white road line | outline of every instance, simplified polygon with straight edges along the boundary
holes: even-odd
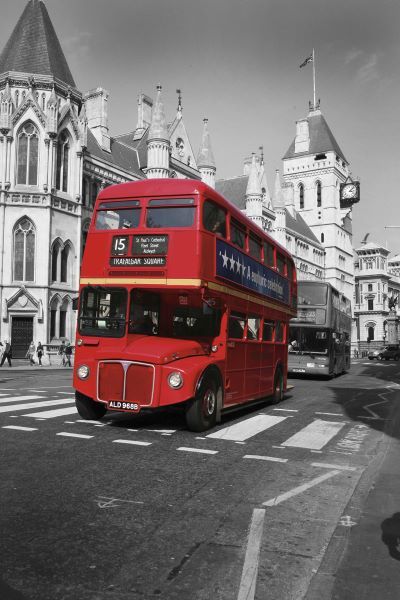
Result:
[[[28,392],[46,393],[47,390],[29,389],[31,388],[27,389]],[[0,395],[2,395],[1,393]]]
[[[207,438],[228,440],[235,441],[244,441],[264,431],[282,421],[288,417],[265,415],[257,415],[251,418],[246,419],[234,425],[226,427],[214,433],[207,435]]]
[[[237,600],[254,600],[256,588],[260,550],[264,524],[265,510],[256,508],[253,512],[248,539],[246,553],[242,573],[239,591]]]
[[[293,409],[277,408],[272,409],[275,411],[277,410],[287,412],[298,412],[298,409]]]
[[[321,412],[316,412],[313,414],[319,415],[334,416],[338,416],[342,417],[345,416],[341,413],[322,412]]]
[[[71,392],[67,392],[61,391],[59,392],[58,393],[58,394],[69,395],[71,394]]]
[[[176,430],[164,429],[145,429],[145,431],[154,432],[162,434],[171,434],[176,433]]]
[[[345,424],[344,422],[330,422],[317,419],[286,440],[282,445],[288,447],[294,447],[308,449],[320,450],[336,435]]]
[[[22,416],[26,417],[35,418],[38,420],[42,420],[54,418],[71,414],[77,414],[76,406],[61,408],[48,411],[41,411],[33,413],[25,414]]]
[[[354,471],[358,469],[356,467],[352,467],[335,464],[324,463],[314,462],[316,463],[311,463],[311,466],[326,468],[333,469],[339,469],[341,470]]]
[[[28,395],[30,396],[24,395],[26,396],[9,396],[0,400],[0,404],[2,404],[21,401],[40,399],[44,398],[43,396],[33,395]]]
[[[180,451],[184,451],[196,453],[209,454],[216,454],[219,452],[218,451],[203,449],[187,447],[178,447],[177,450]]]
[[[79,423],[94,424],[98,424],[100,422],[97,420],[93,420],[79,419],[74,422]],[[101,424],[104,425],[104,423]]]
[[[0,406],[0,413],[18,411],[30,409],[39,408],[50,406],[60,405],[70,403],[75,401],[71,400],[63,399],[64,400],[58,399],[60,400],[55,400],[39,402],[34,402],[20,405],[12,406]],[[36,413],[37,417],[41,413]]]
[[[280,503],[304,492],[311,488],[341,472],[342,471],[337,470],[333,470],[312,480],[307,483],[297,487],[285,493],[263,503],[263,506],[275,506]]]
[[[39,430],[37,428],[33,428],[20,426],[4,426],[1,428],[9,429],[27,431],[35,431]]]
[[[284,463],[288,462],[288,459],[267,456],[255,455],[244,455],[243,458],[267,461]]]
[[[92,438],[95,436],[81,434],[77,434],[65,432],[60,432],[55,435],[59,436],[70,437],[88,439]]]
[[[114,442],[112,443],[128,444],[133,445],[144,446],[148,446],[153,444],[149,442],[136,441],[134,440],[117,439],[112,441]]]

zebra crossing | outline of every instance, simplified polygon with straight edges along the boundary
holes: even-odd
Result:
[[[308,450],[312,452],[322,451],[346,429],[347,421],[338,413],[313,413],[305,424],[301,409],[287,409],[283,407],[268,407],[268,413],[261,412],[255,415],[242,418],[231,424],[219,425],[209,433],[205,432],[202,437],[193,437],[193,441],[202,440],[219,443],[224,442],[242,444],[261,440],[266,441],[271,430],[285,438],[272,448],[290,448]],[[75,406],[75,402],[71,392],[49,390],[37,393],[31,388],[32,394],[14,395],[0,395],[0,416],[19,419],[20,425],[0,424],[0,428],[24,431],[36,431],[38,427],[31,427],[27,420],[60,422],[72,425],[79,424],[103,427],[108,424],[112,424],[112,420],[101,423],[80,419]],[[188,433],[172,429],[158,429],[141,428],[125,430],[142,435],[146,433],[154,438],[154,434],[168,435]],[[140,445],[140,440],[133,440],[132,444]],[[73,419],[66,422],[62,419],[69,416]],[[153,442],[146,442],[141,445],[152,445]],[[131,443],[127,441],[118,443]]]

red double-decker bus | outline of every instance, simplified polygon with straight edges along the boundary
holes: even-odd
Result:
[[[184,407],[188,429],[199,431],[208,429],[220,420],[221,411],[269,396],[278,402],[282,399],[287,379],[287,336],[289,319],[296,315],[297,284],[294,263],[289,253],[213,189],[201,182],[184,179],[156,179],[118,185],[104,189],[97,199],[82,262],[74,375],[77,411],[84,419],[99,419],[109,410],[136,412],[180,404]]]

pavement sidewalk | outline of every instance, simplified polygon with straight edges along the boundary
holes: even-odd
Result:
[[[45,364],[41,366],[36,362],[35,365],[29,365],[29,361],[26,359],[12,359],[12,365],[10,368],[6,360],[2,367],[0,367],[0,371],[8,371],[8,372],[17,370],[18,371],[22,370],[25,371],[32,371],[55,370],[72,370],[74,366],[70,367],[65,367],[59,364]]]

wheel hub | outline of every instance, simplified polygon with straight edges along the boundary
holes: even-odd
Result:
[[[216,396],[214,392],[211,390],[207,390],[204,395],[203,402],[204,413],[208,416],[212,415],[215,409],[216,400]]]

